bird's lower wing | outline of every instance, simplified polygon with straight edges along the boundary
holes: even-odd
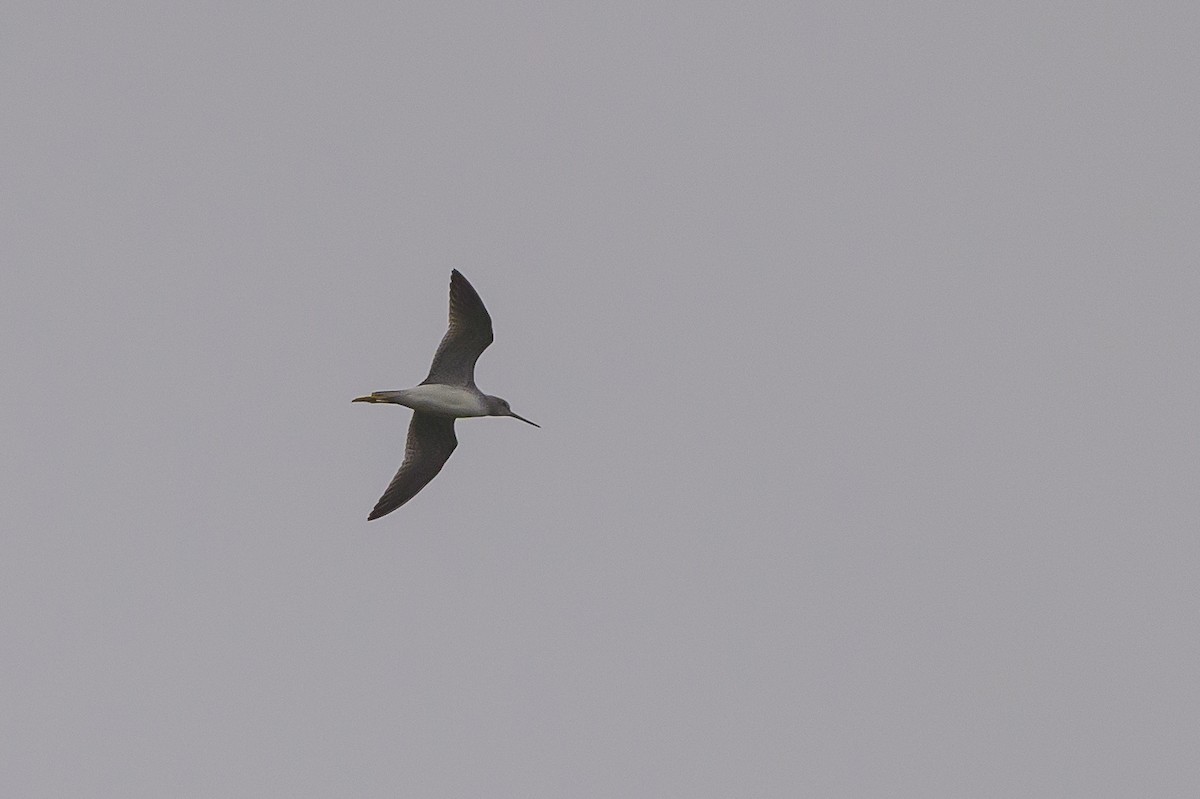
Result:
[[[453,418],[441,417],[414,412],[408,431],[404,461],[400,468],[370,514],[367,520],[373,520],[385,515],[405,504],[439,473],[457,445]]]

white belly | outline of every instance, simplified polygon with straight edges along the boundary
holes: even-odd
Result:
[[[479,394],[461,387],[433,384],[419,386],[397,392],[399,403],[418,411],[440,416],[461,417],[487,416],[487,408]]]

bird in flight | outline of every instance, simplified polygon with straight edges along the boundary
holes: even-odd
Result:
[[[353,402],[388,403],[406,406],[414,411],[408,430],[404,462],[367,518],[373,520],[388,514],[406,503],[439,473],[457,445],[454,424],[456,418],[490,416],[510,416],[537,427],[541,426],[514,413],[504,399],[482,393],[474,382],[474,368],[478,357],[494,341],[491,318],[477,292],[456,268],[451,274],[449,304],[449,326],[436,352],[427,378],[418,386],[408,389],[374,392],[367,396],[355,398]]]

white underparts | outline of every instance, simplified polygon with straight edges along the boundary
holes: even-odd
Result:
[[[395,401],[414,410],[435,415],[455,417],[475,417],[488,415],[487,408],[482,396],[478,393],[462,387],[437,384],[429,384],[395,392]]]

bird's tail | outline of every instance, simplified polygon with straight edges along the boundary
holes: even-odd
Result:
[[[370,395],[356,398],[351,401],[353,402],[384,403],[391,402],[393,398],[398,396],[402,393],[399,391],[382,391],[378,392],[374,392]]]

